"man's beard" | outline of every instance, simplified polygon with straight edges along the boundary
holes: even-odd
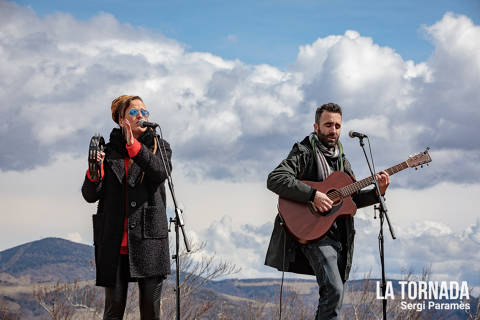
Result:
[[[329,140],[328,137],[330,136],[334,137],[335,136],[334,134],[326,135],[322,134],[318,129],[316,133],[319,140],[323,145],[329,148],[335,147],[337,145],[338,139],[340,137],[338,137],[334,140]]]

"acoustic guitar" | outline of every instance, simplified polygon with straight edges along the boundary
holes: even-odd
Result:
[[[362,180],[355,182],[350,176],[343,172],[335,171],[322,182],[302,181],[304,183],[327,195],[333,202],[332,209],[327,212],[320,212],[312,202],[302,203],[279,197],[278,206],[279,213],[283,219],[287,229],[291,235],[301,243],[308,243],[320,238],[328,231],[336,219],[340,216],[349,215],[353,216],[358,209],[350,196],[374,182],[371,176]],[[390,176],[407,168],[413,168],[418,169],[418,165],[422,167],[432,161],[427,148],[425,151],[410,157],[405,161],[385,170]]]

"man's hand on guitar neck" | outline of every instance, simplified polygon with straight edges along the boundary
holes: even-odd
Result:
[[[313,203],[314,203],[315,207],[321,212],[325,212],[329,211],[332,207],[333,201],[329,199],[327,195],[326,194],[319,191],[316,191]]]
[[[385,171],[381,171],[381,172],[376,174],[376,176],[378,183],[380,192],[382,196],[384,195],[390,183],[389,176],[387,172]]]

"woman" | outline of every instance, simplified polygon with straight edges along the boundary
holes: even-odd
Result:
[[[139,120],[148,120],[149,114],[141,98],[137,96],[119,96],[111,104],[112,118],[119,126],[111,131],[109,142],[105,145],[105,153],[100,153],[98,159],[101,163],[101,178],[93,180],[88,170],[82,187],[82,195],[88,203],[99,201],[97,214],[93,215],[96,274],[96,285],[105,287],[105,302],[104,319],[122,319],[126,303],[128,282],[137,281],[139,286],[140,306],[141,319],[160,319],[160,298],[163,280],[170,271],[170,263],[168,237],[168,226],[164,183],[171,166],[171,150],[169,144],[157,136],[153,130],[140,127]]]

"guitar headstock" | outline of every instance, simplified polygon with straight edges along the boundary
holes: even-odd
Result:
[[[427,164],[432,161],[432,160],[428,152],[430,148],[428,146],[425,151],[410,157],[409,158],[406,162],[409,168],[410,167],[415,167],[416,170],[418,166],[424,167],[422,166],[425,164]]]

